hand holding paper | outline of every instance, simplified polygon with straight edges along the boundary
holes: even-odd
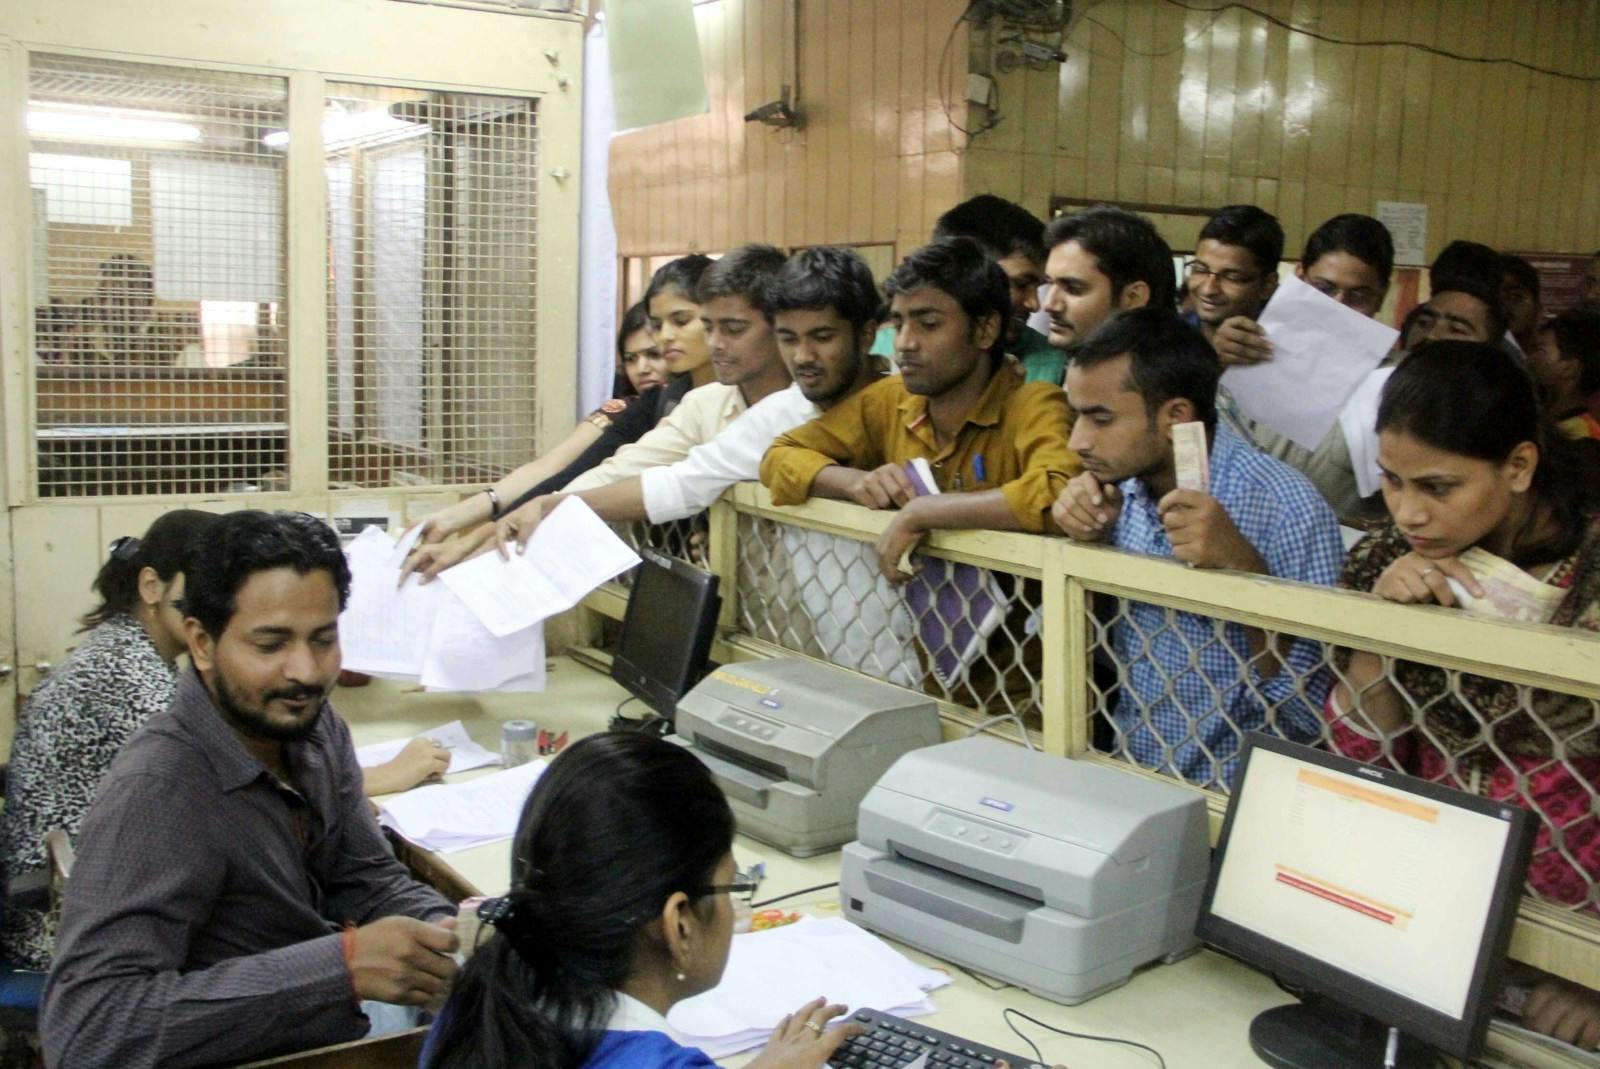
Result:
[[[1349,308],[1294,277],[1282,280],[1258,322],[1272,344],[1273,359],[1261,364],[1228,368],[1221,380],[1246,415],[1311,451],[1317,448],[1364,377],[1381,363],[1399,332]]]

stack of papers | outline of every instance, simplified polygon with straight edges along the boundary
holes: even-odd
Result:
[[[841,918],[803,919],[789,926],[735,935],[726,969],[716,989],[676,1004],[667,1019],[688,1043],[715,1059],[764,1044],[780,1020],[820,994],[855,1010],[870,1007],[906,1017],[930,1014],[934,1008],[926,993],[952,982],[950,976],[914,963],[873,934]]]
[[[397,545],[380,528],[368,527],[346,549],[352,572],[351,595],[339,622],[344,667],[349,670],[416,681],[435,690],[543,690],[545,681],[543,620],[574,607],[589,591],[639,563],[639,559],[581,499],[568,498],[539,524],[524,554],[514,554],[508,562],[492,552],[442,572],[440,582],[423,585],[411,578],[401,586],[399,570],[421,527]]]
[[[394,829],[414,845],[439,853],[460,850],[508,839],[513,835],[525,801],[548,762],[539,759],[498,773],[461,783],[424,786],[390,797],[380,807],[379,822]]]
[[[474,742],[467,733],[461,721],[457,720],[422,733],[418,737],[430,738],[451,750],[451,761],[447,773],[455,773],[500,763],[500,757]],[[364,769],[378,766],[396,758],[412,738],[403,738],[359,747],[355,751],[358,764]]]

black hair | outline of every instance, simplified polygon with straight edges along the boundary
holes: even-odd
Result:
[[[1008,278],[1003,271],[978,243],[969,238],[958,237],[935,242],[914,251],[899,264],[886,280],[885,292],[891,297],[924,288],[940,290],[955,299],[974,326],[987,315],[997,316],[999,327],[993,344],[987,350],[995,367],[1004,359],[1005,327],[1012,313]]]
[[[1535,382],[1519,362],[1495,344],[1440,339],[1419,347],[1397,367],[1384,387],[1378,409],[1376,430],[1403,433],[1438,450],[1497,464],[1505,461],[1520,443],[1533,442],[1539,453],[1531,488],[1535,503],[1552,509],[1560,529],[1554,537],[1526,545],[1520,544],[1524,531],[1513,539],[1513,561],[1526,565],[1559,559],[1573,552],[1584,535],[1591,494],[1568,442],[1551,428],[1541,407]],[[1529,523],[1539,514],[1532,510]]]
[[[1200,333],[1183,320],[1173,308],[1148,306],[1116,313],[1069,353],[1073,364],[1085,369],[1128,355],[1131,387],[1143,397],[1147,414],[1151,416],[1167,401],[1180,398],[1190,401],[1196,417],[1211,432],[1217,423],[1216,394],[1222,368],[1215,351]]]
[[[437,1025],[425,1069],[503,1069],[528,1065],[548,1069],[578,1069],[590,1056],[614,1007],[614,996],[634,967],[642,931],[675,892],[691,894],[711,883],[714,871],[731,849],[734,827],[728,803],[703,764],[682,748],[652,736],[631,732],[594,735],[575,742],[545,770],[525,803],[514,841],[511,891],[493,906],[500,917],[459,975]]]
[[[1275,273],[1282,258],[1285,239],[1282,226],[1274,216],[1257,206],[1241,204],[1226,206],[1218,210],[1208,221],[1199,233],[1198,241],[1214,240],[1222,244],[1243,247],[1250,252],[1258,270],[1264,274]]]
[[[617,369],[614,375],[613,396],[617,398],[635,396],[637,392],[626,374],[625,365],[625,356],[626,340],[636,332],[650,330],[650,322],[645,301],[640,301],[629,307],[624,314],[619,324],[616,339]]]
[[[1563,359],[1577,360],[1582,368],[1577,388],[1579,393],[1588,396],[1600,390],[1600,310],[1588,307],[1577,307],[1562,312],[1540,325],[1538,331],[1549,331],[1554,334]]]
[[[1301,267],[1307,270],[1325,255],[1337,252],[1347,253],[1363,261],[1378,273],[1383,287],[1387,288],[1390,283],[1394,261],[1394,248],[1392,236],[1385,225],[1373,217],[1357,213],[1343,213],[1329,219],[1316,228],[1307,240],[1301,260]]]
[[[1451,242],[1443,249],[1429,267],[1430,288],[1436,293],[1449,282],[1458,281],[1464,278],[1476,281],[1481,286],[1497,292],[1503,276],[1500,253],[1485,244],[1458,239]]]
[[[320,570],[328,573],[335,586],[341,612],[348,602],[351,579],[349,567],[335,531],[324,522],[303,512],[244,510],[218,517],[194,552],[186,575],[185,606],[187,616],[195,618],[212,638],[220,637],[237,609],[237,594],[252,574],[287,566],[302,576]]]
[[[160,515],[141,538],[121,537],[111,544],[108,557],[93,581],[92,588],[100,597],[100,604],[80,619],[80,631],[90,630],[118,614],[131,612],[139,603],[139,576],[145,567],[151,567],[164,583],[170,583],[179,574],[188,572],[197,540],[219,517],[216,513],[187,509],[176,509]]]
[[[859,331],[866,323],[878,321],[882,298],[870,268],[860,254],[847,246],[829,245],[803,249],[790,257],[777,273],[768,289],[764,310],[770,321],[783,311],[832,309]]]
[[[714,262],[701,276],[696,292],[696,300],[703,305],[711,299],[728,296],[742,297],[757,309],[765,311],[767,292],[787,259],[785,254],[771,245],[754,243],[735,249]]]
[[[647,309],[651,299],[662,292],[673,290],[689,300],[695,300],[701,278],[714,261],[702,254],[691,254],[668,262],[655,271],[643,299]]]
[[[1055,218],[1046,227],[1045,244],[1050,249],[1073,240],[1096,259],[1099,270],[1110,279],[1113,301],[1129,283],[1144,281],[1150,289],[1148,305],[1171,309],[1176,307],[1176,280],[1170,247],[1153,225],[1143,217],[1113,205],[1098,205]]]
[[[967,237],[977,242],[991,258],[998,260],[1017,255],[1025,256],[1042,266],[1046,258],[1043,240],[1044,224],[1033,214],[1018,204],[991,194],[979,194],[946,211],[936,222],[931,237],[934,242],[956,237]]]
[[[1499,281],[1498,276],[1492,284],[1487,284],[1474,274],[1462,274],[1435,281],[1429,301],[1445,292],[1458,292],[1473,297],[1485,305],[1488,334],[1489,343],[1497,343],[1503,338],[1509,328],[1509,319],[1499,295]]]
[[[1501,273],[1528,291],[1536,303],[1541,300],[1541,282],[1537,269],[1526,259],[1511,253],[1501,253]]]

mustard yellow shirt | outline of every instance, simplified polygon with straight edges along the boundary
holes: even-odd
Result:
[[[780,436],[764,455],[760,475],[777,505],[805,503],[816,475],[824,468],[836,464],[869,471],[886,463],[902,464],[919,457],[926,458],[942,493],[1000,489],[1024,530],[1046,531],[1051,506],[1068,480],[1082,470],[1078,455],[1067,447],[1071,419],[1065,394],[1059,387],[1041,382],[1025,383],[1014,373],[996,372],[958,433],[943,448],[937,443],[924,397],[910,393],[897,375],[861,390],[815,419]]]

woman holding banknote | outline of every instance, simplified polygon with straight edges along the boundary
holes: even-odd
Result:
[[[1591,486],[1541,412],[1535,386],[1524,370],[1498,347],[1471,342],[1432,342],[1402,362],[1384,389],[1377,419],[1384,499],[1393,520],[1350,550],[1341,585],[1406,604],[1431,604],[1600,632],[1600,528]],[[1592,799],[1600,783],[1600,733],[1593,731],[1594,706],[1585,700],[1407,662],[1386,663],[1378,654],[1340,649],[1335,660],[1341,676],[1327,707],[1335,747],[1358,760],[1385,760],[1414,775],[1534,809],[1543,817],[1529,871],[1530,886],[1544,899],[1592,912],[1600,910],[1600,822]],[[1591,1047],[1600,1042],[1600,1000],[1583,990],[1541,980],[1523,1013],[1530,1026]]]
[[[665,1016],[675,1003],[716,986],[728,958],[733,931],[733,895],[753,893],[755,883],[736,871],[732,854],[733,820],[727,802],[702,763],[680,747],[639,733],[609,733],[580,740],[555,760],[539,780],[524,807],[514,841],[512,889],[478,909],[487,935],[461,972],[424,1050],[423,1069],[645,1069],[708,1069],[714,1064],[703,1052],[680,1044]],[[828,1027],[846,1008],[817,999],[782,1020],[763,1051],[748,1064],[753,1069],[819,1069],[857,1026]]]

